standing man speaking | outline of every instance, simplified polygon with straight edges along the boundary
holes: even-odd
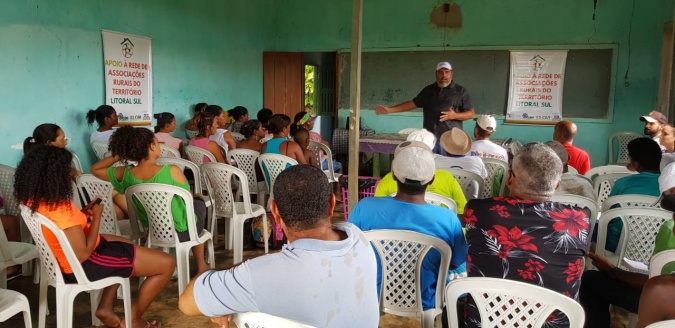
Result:
[[[468,91],[463,87],[453,82],[453,75],[452,66],[447,62],[438,62],[436,69],[436,82],[429,85],[422,89],[419,93],[413,100],[402,103],[393,107],[387,107],[383,105],[378,106],[375,110],[377,114],[387,114],[408,111],[420,107],[423,109],[423,127],[434,134],[438,141],[443,133],[450,130],[455,127],[462,129],[462,122],[474,118],[475,114]],[[445,151],[437,143],[434,148],[434,152],[445,155]]]

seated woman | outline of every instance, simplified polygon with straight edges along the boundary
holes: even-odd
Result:
[[[139,128],[134,128],[129,125],[118,129],[111,139],[110,145],[113,156],[102,159],[91,167],[92,174],[100,179],[111,182],[116,191],[122,194],[131,186],[144,183],[160,183],[180,187],[190,192],[189,184],[181,169],[173,165],[157,165],[156,160],[161,156],[160,143],[150,130]],[[195,213],[186,214],[186,204],[180,199],[176,198],[172,199],[172,211],[175,227],[180,241],[186,241],[190,239],[186,222],[191,216],[196,222],[198,235],[204,229],[206,222],[206,207],[204,202],[200,197],[195,197],[194,202]],[[192,250],[197,266],[197,276],[209,269],[204,257],[204,244],[193,246]],[[148,226],[147,214],[139,202],[135,202],[141,223],[146,227]],[[135,161],[139,165],[122,167],[112,167],[118,160],[127,161]]]
[[[260,121],[254,119],[247,122],[242,125],[241,129],[241,133],[246,139],[242,141],[238,144],[238,148],[253,150],[259,152],[262,146],[260,140],[266,136],[266,129],[262,125]]]
[[[309,134],[309,139],[312,141],[324,144],[325,146],[330,148],[328,141],[324,140],[319,133],[313,131],[314,127],[314,118],[309,112],[303,111],[295,115],[294,119],[294,123],[291,127],[290,133],[294,136],[296,131],[303,128],[307,130]],[[322,170],[328,170],[328,164],[327,160],[323,151],[320,151],[320,155],[321,167]],[[333,164],[333,168],[335,172],[342,172],[341,163],[334,161]]]
[[[140,286],[137,297],[132,304],[132,313],[124,314],[131,317],[133,327],[159,327],[157,322],[145,322],[141,317],[155,298],[169,283],[176,262],[169,254],[135,245],[130,241],[118,236],[98,234],[103,205],[95,204],[85,213],[75,206],[71,199],[73,193],[69,170],[73,154],[62,148],[41,145],[26,154],[17,167],[14,188],[17,201],[27,206],[51,220],[64,232],[88,279],[94,281],[113,276],[124,277],[148,277]],[[118,284],[104,289],[95,315],[108,327],[121,327],[121,319],[112,311]],[[72,269],[54,235],[49,231],[43,230],[44,236],[59,264],[64,280],[68,283],[76,283]],[[89,216],[91,223],[87,223]]]
[[[63,130],[58,125],[50,123],[46,123],[38,126],[34,129],[32,136],[25,139],[23,145],[24,154],[27,154],[32,149],[37,146],[46,145],[62,148],[67,146],[68,141]],[[113,191],[113,198],[115,214],[118,220],[122,220],[126,218],[128,210],[125,196]],[[70,171],[72,180],[75,181],[83,173],[72,167],[71,166]]]
[[[199,114],[203,112],[206,108],[209,105],[206,103],[198,103],[194,105],[194,113],[192,118],[187,122],[186,121],[185,127],[186,131],[194,131],[194,132],[198,131],[197,120],[199,116]]]
[[[288,140],[290,128],[290,119],[287,115],[281,114],[276,114],[271,117],[268,127],[267,126],[268,131],[272,133],[274,137],[266,142],[261,149],[261,154],[279,154],[284,155],[296,160],[300,164],[307,164],[307,162],[300,146],[296,142]]]
[[[90,143],[99,142],[108,143],[111,136],[114,131],[113,127],[118,124],[118,117],[116,111],[112,106],[106,105],[101,105],[95,110],[89,110],[86,115],[87,123],[91,126],[95,120],[99,127],[90,135]]]
[[[232,109],[228,111],[228,116],[232,118],[232,122],[228,127],[228,131],[240,133],[242,132],[240,130],[244,123],[245,123],[249,120],[249,116],[248,111],[245,107],[241,106],[237,106]]]
[[[182,154],[183,150],[183,142],[181,139],[171,136],[171,133],[176,130],[176,121],[175,117],[172,113],[166,112],[154,114],[154,118],[157,120],[157,124],[154,128],[155,135],[160,142],[177,150]]]
[[[215,123],[217,124],[217,128],[215,133],[209,137],[209,139],[216,142],[220,147],[223,155],[226,156],[228,149],[236,149],[236,143],[231,133],[225,128],[228,124],[228,118],[226,113],[220,106],[216,105],[209,105],[204,111],[214,116]]]
[[[217,162],[222,163],[227,163],[219,145],[214,141],[209,138],[216,133],[218,126],[214,116],[212,114],[204,112],[199,115],[197,122],[199,132],[195,138],[189,141],[189,145],[198,147],[207,150],[213,154]],[[205,157],[203,162],[207,162],[211,161]]]

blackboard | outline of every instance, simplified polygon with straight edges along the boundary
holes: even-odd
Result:
[[[381,104],[391,106],[413,99],[424,86],[436,82],[434,73],[437,61],[448,61],[453,65],[454,81],[468,89],[477,113],[503,115],[506,111],[508,93],[510,58],[508,50],[454,50],[450,51],[404,51],[362,52],[361,109],[372,109]],[[563,92],[563,117],[592,118],[608,118],[613,49],[574,49],[568,51]],[[340,108],[349,108],[349,93],[350,53],[341,53],[340,58]]]

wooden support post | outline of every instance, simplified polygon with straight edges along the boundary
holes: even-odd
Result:
[[[351,55],[350,86],[349,137],[349,172],[348,187],[349,191],[348,202],[348,209],[350,214],[358,201],[359,150],[360,104],[361,80],[361,57],[362,35],[363,5],[363,0],[353,0],[352,13],[352,32]]]

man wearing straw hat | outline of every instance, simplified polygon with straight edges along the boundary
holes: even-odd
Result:
[[[471,150],[472,142],[468,134],[459,128],[452,128],[451,130],[444,133],[441,136],[439,143],[446,152],[448,156],[436,156],[435,159],[436,168],[441,169],[461,169],[478,174],[486,180],[488,176],[488,173],[483,162],[478,156],[465,156]],[[477,184],[473,194],[473,199],[479,198]],[[471,198],[468,194],[466,198]]]

